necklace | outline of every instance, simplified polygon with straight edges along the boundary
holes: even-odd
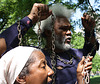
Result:
[[[58,55],[56,54],[58,60],[64,63],[65,64],[73,64],[73,58],[78,59],[82,59],[78,57],[71,54],[67,52],[66,55],[67,53],[70,57],[70,60],[67,62]],[[50,50],[49,50],[46,48],[43,50],[48,50],[47,52],[50,54],[51,53]]]
[[[73,58],[71,58],[69,62],[67,62],[58,55],[57,54],[57,59],[64,63],[65,64],[72,64],[73,62]]]
[[[56,55],[58,60],[59,60],[65,64],[71,64],[72,66],[73,62],[73,58],[80,59],[80,58],[73,55],[69,53],[66,53],[70,56],[70,60],[71,61],[67,62],[58,55]]]

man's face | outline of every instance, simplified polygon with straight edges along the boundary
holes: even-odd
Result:
[[[47,84],[48,81],[49,83],[52,79],[50,77],[53,73],[53,72],[47,64],[46,59],[45,61],[45,57],[43,53],[39,51],[35,51],[35,52],[31,54],[34,55],[36,58],[36,62],[31,64],[29,67],[29,75],[26,76],[26,78],[27,84]]]
[[[70,49],[71,35],[71,30],[70,32],[71,28],[71,25],[67,19],[63,17],[64,18],[58,17],[57,16],[57,20],[56,18],[54,29],[55,27],[55,35],[56,33],[55,37],[56,35],[55,41],[56,39],[55,44],[56,42],[56,47],[60,49],[66,50]]]

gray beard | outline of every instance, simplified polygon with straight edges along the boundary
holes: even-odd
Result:
[[[65,38],[63,38],[62,43],[58,43],[60,42],[56,39],[55,41],[55,45],[56,47],[65,51],[70,49],[72,47],[70,46],[72,45],[63,43],[65,42]],[[58,37],[57,36],[57,38],[58,38]]]

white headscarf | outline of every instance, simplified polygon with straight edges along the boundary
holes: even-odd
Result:
[[[4,55],[0,60],[0,84],[13,84],[19,74],[23,68],[26,63],[32,52],[33,51],[37,48],[29,47],[24,47],[20,46],[18,47],[17,47],[11,50]]]

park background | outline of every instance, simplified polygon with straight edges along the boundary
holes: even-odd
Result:
[[[28,15],[31,10],[32,7],[34,3],[42,3],[46,4],[50,6],[54,4],[59,2],[60,3],[64,5],[66,5],[64,6],[70,9],[73,9],[74,11],[74,12],[70,20],[71,22],[72,27],[73,25],[72,32],[72,39],[71,43],[73,48],[77,48],[79,49],[83,47],[84,43],[84,31],[83,31],[84,29],[81,22],[81,18],[84,12],[89,12],[90,15],[93,15],[93,13],[96,20],[95,34],[97,39],[99,42],[100,44],[100,0],[0,0],[0,33],[6,29],[19,20],[20,20],[24,17]],[[91,71],[91,83],[89,84],[100,84],[100,49],[99,49],[96,54],[93,60],[93,64],[92,67],[93,67]],[[34,46],[38,46],[38,37],[34,32],[33,30],[34,26],[33,27],[29,29],[29,30],[22,40],[22,45]],[[45,42],[43,38],[42,41],[42,47],[44,47]]]

